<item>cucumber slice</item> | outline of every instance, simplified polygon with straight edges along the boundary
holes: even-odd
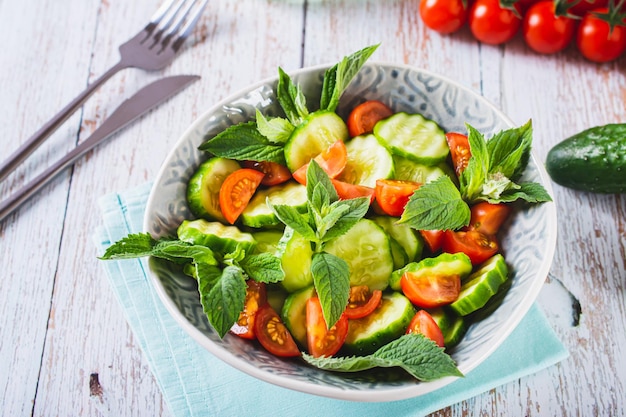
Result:
[[[437,123],[418,114],[410,114],[399,112],[388,118],[380,121],[374,126],[374,134],[383,145],[390,149],[392,153],[426,165],[435,165],[446,160],[449,153],[449,149],[444,132]]]
[[[280,312],[283,308],[287,298],[288,294],[281,285],[277,284],[267,284],[266,286],[267,302],[276,312]]]
[[[389,236],[390,247],[393,260],[393,268],[396,269],[401,268],[409,262],[409,258],[406,251],[404,249],[393,237]]]
[[[395,170],[394,179],[416,182],[422,184],[430,182],[442,176],[447,175],[456,183],[457,182],[457,178],[452,169],[446,162],[443,162],[433,166],[426,165],[397,155],[393,156]]]
[[[285,146],[284,152],[288,168],[293,172],[307,163],[338,140],[345,141],[349,136],[346,124],[335,112],[322,110],[312,113],[298,126],[294,129]]]
[[[400,283],[402,276],[405,272],[410,272],[417,275],[435,275],[440,276],[459,275],[462,280],[470,274],[472,270],[472,265],[468,256],[461,252],[453,254],[443,252],[435,258],[425,258],[418,262],[411,262],[404,267],[393,271],[390,278],[390,285],[392,289],[400,290]]]
[[[450,309],[444,307],[430,310],[428,311],[441,330],[444,337],[444,346],[448,349],[457,345],[461,340],[467,331],[468,326],[464,317],[460,316]]]
[[[218,157],[214,157],[202,163],[191,177],[188,183],[186,196],[189,207],[192,213],[197,217],[209,220],[218,220],[225,223],[226,221],[221,212],[219,201],[219,194],[220,188],[225,178],[231,173],[241,168],[238,162],[229,159]]]
[[[366,285],[372,290],[378,289],[383,290],[388,286],[389,278],[393,269],[393,257],[391,251],[389,238],[382,228],[371,220],[361,219],[346,233],[327,243],[325,247],[326,251],[343,259],[348,263],[350,270],[350,286]]]
[[[311,272],[311,261],[313,253],[310,242],[305,239],[291,228],[286,228],[283,236],[278,245],[277,255],[281,260],[281,265],[285,276],[281,283],[287,292],[293,292],[309,286],[313,284],[313,278]]]
[[[404,334],[416,311],[412,304],[405,296],[398,292],[391,292],[383,295],[380,307],[369,315],[363,318],[349,321],[349,328],[347,336],[342,349],[346,354],[353,355],[364,355],[371,354],[379,348]]]
[[[391,178],[394,176],[394,164],[392,156],[386,148],[380,144],[374,135],[371,134],[362,136],[356,136],[346,143],[347,157],[347,163],[342,173],[339,177],[340,180],[348,183],[366,186],[373,188],[376,186],[376,180]]]
[[[263,230],[256,232],[252,233],[253,236],[257,243],[255,249],[255,253],[270,253],[275,254],[277,250],[279,241],[283,235],[283,232],[278,230]]]
[[[268,198],[273,205],[288,205],[296,208],[301,212],[306,211],[307,195],[306,187],[298,183],[290,181],[282,185],[272,187],[265,189],[258,190],[248,204],[241,215],[241,221],[244,225],[255,228],[274,226],[281,224],[280,220],[276,216],[267,203]]]
[[[465,316],[483,307],[498,290],[501,285],[508,279],[508,268],[502,254],[496,254],[481,265],[478,270],[473,273],[462,283],[460,295],[457,300],[449,306],[460,315]]]
[[[179,240],[193,244],[207,246],[217,253],[224,254],[233,253],[238,247],[242,249],[247,253],[252,251],[257,243],[251,234],[240,231],[236,226],[226,226],[219,222],[210,222],[203,219],[196,220],[184,220],[178,228],[177,233]]]
[[[307,300],[315,295],[315,291],[313,285],[288,295],[284,303],[281,313],[281,315],[283,322],[297,342],[298,342],[302,348],[307,346],[306,315],[306,308]]]
[[[405,224],[397,224],[398,218],[387,216],[377,216],[371,219],[382,227],[385,231],[388,234],[400,244],[408,256],[408,260],[401,267],[405,265],[409,262],[419,260],[423,251],[424,243],[422,237],[418,234],[409,226]]]

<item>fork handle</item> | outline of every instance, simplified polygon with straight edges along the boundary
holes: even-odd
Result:
[[[94,93],[96,89],[118,72],[128,66],[121,61],[108,70],[91,84],[81,93],[35,133],[24,143],[5,161],[3,161],[0,167],[0,181],[3,180],[14,170],[33,152],[55,131]]]

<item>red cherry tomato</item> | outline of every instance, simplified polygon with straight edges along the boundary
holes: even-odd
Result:
[[[347,161],[347,150],[343,141],[337,141],[327,149],[315,157],[314,159],[327,174],[331,178],[335,178],[342,172],[346,165]],[[301,184],[306,185],[306,173],[309,165],[308,163],[297,169],[293,174],[293,178]]]
[[[486,235],[496,235],[503,222],[507,219],[511,211],[511,207],[503,203],[495,204],[487,202],[481,202],[471,206],[471,216],[470,223],[465,230],[475,230]]]
[[[524,16],[523,25],[523,36],[526,43],[530,48],[539,53],[546,54],[552,54],[560,51],[566,48],[571,41],[575,32],[576,24],[574,19],[568,17],[555,15],[555,6],[553,0],[545,0],[531,6]]]
[[[247,282],[247,286],[245,302],[243,311],[241,312],[238,320],[230,330],[230,332],[246,339],[255,339],[254,326],[255,317],[257,312],[260,307],[267,303],[267,296],[265,284],[249,279]]]
[[[258,340],[263,347],[275,356],[286,357],[291,357],[300,356],[300,352],[296,343],[288,330],[282,321],[280,317],[269,304],[260,307],[256,314],[254,330]]]
[[[291,177],[291,173],[286,166],[270,161],[242,161],[242,167],[247,168],[254,169],[265,174],[261,182],[262,185],[269,186],[277,185],[288,181]]]
[[[614,25],[611,32],[609,23],[591,13],[587,13],[583,18],[579,25],[577,33],[576,44],[578,49],[585,58],[595,62],[608,62],[619,58],[626,49],[626,26]],[[592,10],[595,13],[608,13],[606,8]],[[626,25],[626,18],[622,23]]]
[[[449,304],[455,301],[458,297],[460,292],[461,282],[459,274],[443,275],[419,274],[407,271],[403,275],[400,281],[402,291],[407,298],[415,305],[422,308],[434,308]]]
[[[580,0],[579,2],[568,8],[568,12],[574,15],[582,17],[588,12],[595,9],[601,8],[608,7],[609,0]]]
[[[446,134],[446,139],[450,150],[450,154],[456,175],[460,176],[467,166],[471,155],[470,147],[468,137],[460,133],[450,132]]]
[[[429,313],[425,310],[419,310],[412,319],[407,329],[406,333],[409,334],[411,333],[422,334],[435,342],[440,347],[444,347],[444,337],[442,331]]]
[[[512,10],[500,6],[499,0],[476,0],[469,12],[469,23],[470,29],[475,38],[483,43],[495,45],[504,43],[512,39],[517,32],[521,24],[521,14],[517,14]],[[518,12],[520,7],[516,5]]]
[[[498,252],[499,246],[497,242],[493,236],[486,235],[476,230],[464,231],[457,231],[445,230],[442,245],[442,251],[449,253],[456,253],[463,252],[469,257],[473,265],[479,265],[494,255]]]
[[[343,200],[356,198],[361,197],[366,197],[370,199],[370,203],[372,203],[375,197],[375,189],[365,186],[347,183],[339,180],[331,179],[331,181],[334,186],[339,198]]]
[[[365,285],[358,286],[350,287],[350,293],[348,303],[344,314],[349,319],[359,319],[367,316],[377,309],[380,306],[382,297],[382,290],[376,290],[372,291]]]
[[[330,357],[339,351],[345,341],[348,331],[348,320],[344,313],[337,322],[329,329],[323,316],[322,308],[319,300],[316,296],[307,300],[306,309],[306,319],[307,341],[309,353],[314,357],[319,357],[323,356]]]
[[[453,33],[461,28],[467,20],[468,10],[464,5],[462,0],[421,0],[419,8],[421,18],[425,25],[431,29],[443,34]]]
[[[412,181],[380,179],[376,181],[376,186],[375,190],[376,200],[380,208],[385,213],[391,216],[401,216],[405,207],[414,191],[422,185]]]
[[[228,222],[234,224],[249,202],[251,198],[260,184],[265,174],[254,169],[242,168],[231,173],[224,181],[221,186],[219,194],[219,202],[222,213]]]
[[[429,249],[432,255],[441,249],[443,240],[444,230],[420,230],[419,232]]]
[[[381,102],[376,100],[369,100],[355,107],[350,114],[347,120],[347,125],[350,136],[353,137],[373,132],[374,127],[377,122],[390,116],[394,113],[392,111],[388,106]]]

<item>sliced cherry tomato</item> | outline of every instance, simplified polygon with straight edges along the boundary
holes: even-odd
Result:
[[[490,236],[475,230],[465,231],[455,231],[447,230],[444,234],[442,245],[442,251],[450,253],[456,253],[463,252],[469,257],[473,265],[477,265],[482,263],[494,255],[498,252],[499,246],[494,236]]]
[[[370,203],[372,203],[375,197],[375,190],[370,187],[348,183],[333,179],[330,180],[334,186],[339,198],[343,200],[356,198],[361,197],[367,197],[370,199]]]
[[[407,203],[415,190],[419,188],[421,184],[410,181],[398,180],[380,179],[376,181],[375,195],[379,206],[386,214],[393,216],[401,216]]]
[[[307,300],[306,309],[306,319],[307,341],[309,354],[315,357],[319,357],[324,356],[329,357],[337,353],[342,346],[346,338],[348,331],[348,319],[344,313],[337,322],[329,329],[324,319],[321,305],[318,297],[313,297]]]
[[[343,141],[337,141],[327,149],[315,157],[314,159],[327,174],[330,178],[334,178],[341,174],[347,163],[347,150]],[[307,163],[292,173],[294,179],[301,184],[306,185],[306,174],[309,164]]]
[[[512,39],[519,29],[521,24],[520,9],[518,5],[513,6],[519,11],[517,13],[510,9],[501,7],[499,0],[476,0],[472,6],[469,13],[469,24],[471,32],[476,39],[483,43],[495,45],[504,43]]]
[[[546,54],[552,54],[560,51],[566,48],[572,40],[576,28],[576,24],[575,20],[569,17],[555,15],[555,4],[553,0],[544,0],[531,6],[525,14],[523,21],[523,36],[526,43],[530,48],[539,53]]]
[[[450,150],[450,154],[456,175],[460,176],[463,171],[467,166],[471,155],[470,147],[468,137],[460,133],[450,132],[446,134],[446,139]]]
[[[347,307],[344,314],[349,319],[357,319],[365,317],[372,313],[374,311],[380,306],[382,297],[382,290],[377,290],[371,291],[367,285],[362,285],[358,286],[350,287],[350,293]]]
[[[611,30],[609,23],[595,15],[594,13],[599,13],[604,14],[608,13],[608,9],[604,8],[595,9],[585,15],[580,22],[577,33],[576,44],[578,49],[586,59],[596,62],[607,62],[615,60],[622,55],[626,49],[626,18],[622,19],[622,25],[615,24]]]
[[[511,211],[511,207],[505,203],[494,204],[487,202],[481,202],[471,206],[471,216],[470,223],[465,230],[475,230],[487,235],[496,235],[501,225],[507,218]]]
[[[292,336],[282,321],[280,317],[276,312],[268,303],[259,308],[256,314],[254,330],[258,340],[264,348],[275,356],[284,357],[291,357],[300,356],[300,352],[298,347]]]
[[[230,330],[232,333],[247,339],[255,339],[254,325],[256,313],[260,307],[267,303],[267,294],[265,284],[249,279],[247,282],[247,286],[245,302],[243,311],[240,313],[238,321],[233,326]]]
[[[425,25],[431,29],[443,34],[453,33],[460,29],[467,20],[468,11],[462,0],[421,0],[419,8],[421,18]]]
[[[408,271],[403,274],[400,282],[402,291],[407,298],[415,305],[422,308],[434,308],[449,304],[455,301],[458,297],[460,292],[461,282],[459,274],[443,275],[419,274]]]
[[[242,164],[243,167],[257,170],[265,174],[261,182],[262,185],[269,186],[277,185],[288,181],[291,177],[291,172],[286,166],[270,161],[244,161]]]
[[[407,334],[413,333],[422,334],[435,342],[440,347],[444,347],[444,337],[442,331],[429,313],[425,310],[419,310],[412,319],[406,331]]]
[[[432,255],[441,249],[443,240],[444,230],[420,230],[419,232],[429,249]]]
[[[377,122],[392,115],[393,111],[386,105],[380,101],[376,100],[369,100],[359,105],[353,109],[348,117],[347,122],[348,130],[351,137],[353,137],[369,133],[372,133],[374,127]]]
[[[233,172],[225,179],[220,188],[219,199],[220,206],[222,213],[228,222],[234,224],[249,202],[254,193],[260,184],[265,174],[254,169],[243,168]]]

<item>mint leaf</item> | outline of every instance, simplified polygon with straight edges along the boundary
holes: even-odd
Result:
[[[200,145],[199,149],[210,153],[216,156],[232,159],[240,161],[246,160],[274,162],[285,165],[284,149],[282,144],[272,144],[257,128],[255,122],[248,122],[231,126],[207,141]]]
[[[313,253],[311,265],[311,272],[313,276],[315,288],[319,298],[325,320],[328,328],[331,328],[337,321],[345,310],[348,301],[350,288],[350,273],[348,264],[342,259],[334,255],[324,252]]]
[[[256,122],[258,131],[271,142],[274,143],[282,144],[286,143],[295,128],[295,126],[285,119],[277,117],[275,118],[266,118],[257,108],[256,113]]]
[[[409,200],[398,223],[405,223],[417,230],[443,230],[450,229],[454,230],[469,224],[471,214],[470,209],[466,202],[461,198],[461,194],[452,181],[448,176],[443,176],[435,180],[425,184],[416,190]]]
[[[240,264],[246,274],[251,278],[258,282],[271,283],[276,283],[282,281],[284,278],[284,273],[281,266],[281,260],[272,254],[270,253],[260,253],[262,254],[252,255],[245,258],[240,262]]]
[[[468,165],[459,177],[460,190],[462,198],[471,202],[482,192],[482,187],[487,178],[490,166],[489,159],[489,155],[485,139],[481,133],[471,126],[467,125],[469,142],[471,155],[468,161]]]
[[[513,181],[521,175],[527,164],[530,154],[532,139],[532,126],[530,120],[527,123],[519,127],[502,131],[495,135],[486,142],[489,158],[489,172],[494,173],[499,172]]]
[[[315,231],[308,222],[306,217],[302,214],[294,207],[286,205],[272,205],[268,198],[267,203],[277,217],[282,223],[296,231],[306,239],[312,241],[316,241],[316,235]]]
[[[305,353],[301,356],[310,364],[324,370],[344,372],[356,372],[379,367],[399,367],[403,369],[415,378],[421,381],[430,381],[449,376],[463,376],[450,356],[445,353],[444,349],[439,347],[431,340],[420,334],[411,333],[403,336],[380,348],[374,354],[361,357],[327,357],[315,358]]]
[[[310,161],[306,174],[306,183],[308,200],[318,212],[322,212],[324,203],[328,201],[331,203],[339,200],[336,190],[328,175],[314,159]]]
[[[306,100],[300,87],[295,85],[287,73],[285,73],[279,66],[279,76],[276,93],[278,102],[283,109],[288,120],[295,126],[296,126],[302,123],[309,113],[306,104]]]
[[[328,241],[344,234],[362,218],[363,218],[368,211],[370,206],[370,199],[366,197],[361,197],[352,199],[336,201],[330,207],[332,213],[336,211],[341,214],[337,219],[332,218],[333,222],[326,220],[327,224],[327,229],[323,236],[323,241]],[[340,212],[337,210],[341,208]]]
[[[534,182],[519,183],[518,188],[507,190],[496,200],[492,200],[488,198],[483,198],[491,203],[506,202],[512,202],[520,199],[530,203],[539,203],[552,201],[551,197],[542,185]]]
[[[350,55],[345,57],[337,64],[326,71],[324,78],[320,103],[320,109],[334,111],[338,105],[340,97],[345,90],[364,64],[380,45],[376,44],[362,49]]]
[[[204,282],[204,277],[200,277],[199,288],[201,302],[204,311],[210,323],[221,338],[229,331],[237,320],[244,307],[246,291],[246,282],[240,269],[234,266],[226,266],[217,282],[213,283],[208,281]]]

